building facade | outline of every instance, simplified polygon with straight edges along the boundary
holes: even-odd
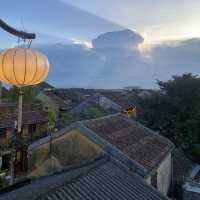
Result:
[[[54,134],[51,138],[47,137],[39,141],[37,141],[30,146],[28,150],[29,154],[29,164],[30,168],[29,175],[34,177],[38,177],[49,174],[53,171],[64,169],[69,166],[78,163],[86,161],[84,160],[94,159],[101,154],[107,154],[117,160],[128,168],[134,173],[138,174],[141,177],[147,182],[165,195],[167,195],[171,186],[172,176],[172,156],[173,144],[169,141],[136,122],[131,120],[120,114],[117,114],[92,120],[78,122]]]
[[[48,119],[46,113],[34,111],[23,112],[22,120],[23,118],[22,126],[22,130],[20,134],[17,133],[16,127],[17,117],[17,113],[9,114],[0,117],[0,172],[6,176],[10,176],[12,178],[25,174],[27,170],[27,149],[28,145],[37,140],[48,135]]]

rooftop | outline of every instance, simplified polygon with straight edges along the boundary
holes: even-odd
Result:
[[[113,199],[118,200],[167,200],[168,198],[164,196],[159,192],[145,182],[139,177],[130,172],[127,168],[116,161],[109,157],[105,156],[91,162],[78,167],[72,168],[64,172],[48,177],[42,178],[15,190],[11,191],[0,196],[0,200],[16,200],[20,199],[39,200],[48,200],[46,199],[55,200],[75,199],[102,200],[100,199],[107,200]]]
[[[26,111],[28,112],[23,112],[22,120],[23,120],[22,124],[25,125],[39,123],[46,122],[48,121],[48,117],[46,113],[37,111]],[[9,114],[5,116],[0,116],[0,128],[14,128],[15,120],[17,120],[17,113],[12,113],[14,114]]]
[[[104,96],[111,100],[123,108],[127,108],[128,107],[133,106],[132,100],[131,102],[128,98],[129,96],[127,94],[125,95],[120,92],[108,91],[103,91],[99,92]]]
[[[148,172],[152,170],[171,152],[173,148],[173,144],[167,139],[155,133],[151,130],[143,126],[139,123],[120,114],[117,114],[109,116],[92,120],[85,121],[84,124],[85,126],[117,148],[123,153],[131,159],[137,162],[141,166]]]
[[[66,110],[71,108],[71,101],[68,101],[68,102],[65,100],[61,98],[53,92],[51,91],[44,91],[43,93],[46,95],[54,102],[58,105],[61,107],[59,108]]]
[[[33,88],[39,91],[50,91],[55,89],[53,86],[46,82],[43,82],[38,84],[34,86],[33,87]]]

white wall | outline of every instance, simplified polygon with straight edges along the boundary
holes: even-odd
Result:
[[[168,192],[171,184],[171,176],[172,170],[171,172],[172,166],[172,159],[171,155],[172,154],[168,155],[164,161],[162,162],[157,171],[158,172],[157,183],[158,188],[156,188],[164,194],[167,195]]]
[[[167,195],[170,188],[171,182],[171,176],[172,172],[171,170],[172,164],[172,160],[171,160],[172,158],[170,153],[160,165],[157,170],[157,190],[158,190],[164,194],[165,195]],[[145,179],[145,180],[147,183],[151,185],[151,176],[150,176]]]

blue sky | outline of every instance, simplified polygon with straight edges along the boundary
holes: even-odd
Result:
[[[200,0],[170,0],[166,1],[162,0],[83,0],[12,0],[2,0],[0,9],[1,17],[10,23],[17,27],[22,28],[22,21],[26,30],[34,30],[39,36],[37,42],[50,42],[53,38],[58,42],[62,41],[64,42],[71,39],[77,41],[89,41],[100,34],[107,31],[118,30],[124,27],[129,28],[138,32],[145,38],[145,43],[150,43],[159,42],[165,40],[171,40],[191,38],[200,36],[200,27],[199,23],[200,15]],[[13,39],[0,32],[0,36],[6,39],[0,44],[3,46],[17,42]]]
[[[172,75],[179,75],[190,72],[194,74],[200,74],[200,26],[199,22],[200,16],[200,0],[95,0],[1,0],[0,13],[0,17],[13,26],[17,28],[36,33],[37,37],[32,46],[45,53],[48,57],[51,64],[49,76],[48,80],[56,86],[61,87],[87,87],[110,88],[121,88],[128,85],[136,85],[147,88],[156,88],[156,79],[165,80],[170,79]],[[17,38],[12,36],[0,29],[0,49],[12,47],[17,45]],[[96,37],[96,42],[91,49],[92,41]],[[129,29],[133,31],[120,31],[118,30]],[[105,35],[101,34],[111,32]]]
[[[95,14],[109,20],[126,27],[137,31],[141,33],[145,38],[146,42],[150,42],[166,40],[182,39],[200,36],[200,27],[199,23],[200,15],[200,0],[166,0],[168,1],[160,0],[97,0],[61,0],[64,2],[70,3],[75,6],[87,11]]]
[[[17,0],[2,0],[0,8],[1,17],[10,24],[20,29],[24,28],[28,31],[34,31],[38,35],[36,42],[61,42],[66,43],[70,40],[77,42],[78,41],[89,41],[100,34],[109,31],[122,29],[123,28],[119,25],[111,22],[107,20],[84,11],[71,5],[58,0]],[[4,47],[7,45],[12,45],[16,43],[16,38],[10,39],[11,37],[2,31],[0,31],[0,36],[3,42],[1,42],[0,47]]]

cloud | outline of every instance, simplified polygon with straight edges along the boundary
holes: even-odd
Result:
[[[87,48],[83,42],[67,44],[44,45],[36,45],[35,47],[46,54],[49,58],[51,64],[51,68],[49,76],[49,81],[59,87],[72,87],[107,88],[120,88],[129,85],[138,85],[145,88],[156,88],[156,79],[167,80],[174,74],[179,75],[188,72],[196,74],[200,74],[200,39],[195,39],[180,41],[173,41],[166,43],[162,43],[153,47],[146,52],[140,52],[137,47],[142,41],[142,37],[137,35],[135,32],[131,33],[131,39],[127,39],[130,33],[125,31],[120,32],[120,37],[118,36],[119,32],[109,33],[109,37],[104,35],[97,37],[98,44],[93,43],[93,48]],[[123,33],[123,38],[121,37],[121,33]],[[112,40],[112,33],[114,37]]]
[[[109,37],[103,40],[105,44],[100,48],[93,43],[93,48],[88,48],[82,43],[79,44],[75,43],[70,44],[42,45],[35,45],[35,48],[45,53],[49,58],[51,64],[51,68],[49,76],[50,81],[57,86],[62,87],[86,87],[109,88],[117,88],[122,87],[128,85],[133,85],[137,84],[145,86],[145,87],[149,85],[152,79],[143,79],[139,78],[142,76],[145,69],[151,70],[151,69],[143,60],[143,58],[137,48],[136,48],[139,43],[144,39],[136,33],[125,30],[126,31],[121,31],[113,32],[114,40],[112,40],[112,33],[109,33]],[[107,47],[105,42],[109,42],[110,39],[111,41]],[[119,44],[115,45],[115,42]],[[117,35],[120,34],[120,37]],[[129,48],[126,47],[129,45]]]
[[[190,39],[186,40],[169,42],[166,44],[164,43],[156,46],[149,51],[149,55],[151,59],[152,64],[153,64],[157,65],[159,70],[163,69],[163,73],[165,72],[168,74],[180,74],[188,72],[193,72],[191,73],[199,74],[200,72],[200,39],[198,38],[193,38],[195,39]]]
[[[0,10],[1,16],[5,21],[19,29],[23,29],[22,23],[22,19],[26,31],[32,31],[36,33],[38,37],[36,38],[40,38],[41,33],[46,34],[46,38],[49,35],[55,37],[59,37],[63,39],[63,43],[65,40],[62,38],[73,38],[71,37],[79,38],[79,40],[90,40],[95,37],[100,33],[110,31],[122,29],[123,27],[117,24],[80,9],[73,6],[67,3],[64,3],[60,1],[50,0],[19,0],[21,1],[6,0],[1,3]],[[59,41],[55,41],[55,43]]]
[[[117,48],[130,49],[137,48],[138,44],[143,42],[143,40],[144,40],[142,36],[135,32],[127,29],[128,30],[122,30],[113,32],[109,32],[104,34],[102,34],[95,39],[92,40],[93,47],[98,49],[113,48]]]

